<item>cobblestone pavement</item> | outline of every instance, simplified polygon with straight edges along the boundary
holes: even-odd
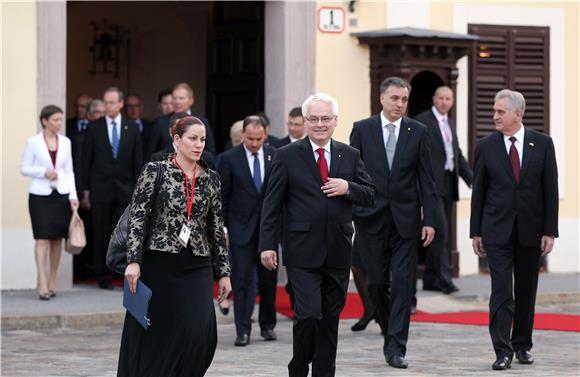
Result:
[[[498,376],[498,372],[492,371],[493,353],[487,327],[425,323],[412,323],[407,356],[410,367],[406,370],[397,370],[386,366],[381,353],[382,340],[378,326],[373,323],[364,332],[354,333],[349,330],[355,320],[341,320],[336,375],[341,377],[392,376]],[[119,325],[86,329],[63,329],[42,331],[16,330],[2,332],[2,376],[115,376],[121,330]],[[219,343],[213,363],[206,377],[274,377],[287,375],[287,364],[291,356],[291,321],[281,316],[276,329],[279,340],[274,342],[265,342],[259,337],[258,325],[254,324],[254,336],[250,345],[245,348],[233,347],[235,333],[232,314],[226,317],[218,314],[219,332]],[[511,370],[503,374],[514,376],[555,376],[560,377],[580,375],[580,333],[537,330],[534,334],[533,353],[537,362],[531,366],[514,363]],[[551,306],[550,311],[578,312],[578,305],[567,305],[561,309]]]

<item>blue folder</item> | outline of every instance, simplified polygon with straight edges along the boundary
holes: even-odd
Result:
[[[150,325],[150,321],[148,317],[148,312],[149,302],[153,292],[140,280],[138,280],[136,293],[134,295],[130,290],[127,279],[124,279],[124,284],[123,305],[127,310],[141,325],[146,331]]]

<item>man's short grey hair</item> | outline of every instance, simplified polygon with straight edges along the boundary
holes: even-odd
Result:
[[[383,80],[380,86],[380,94],[382,94],[389,88],[387,87],[393,86],[399,88],[406,88],[410,94],[411,90],[411,85],[405,80],[399,77],[393,76],[392,77],[388,77]]]
[[[326,103],[331,105],[333,115],[338,117],[338,111],[339,109],[337,100],[331,96],[327,94],[323,93],[318,93],[310,96],[305,100],[302,106],[302,114],[306,117],[310,115],[309,110],[310,105],[314,102],[321,102]]]
[[[508,98],[508,107],[511,111],[515,112],[520,110],[522,118],[525,111],[525,101],[524,97],[520,92],[514,91],[508,89],[504,89],[495,94],[494,102],[496,102],[503,98]]]
[[[88,111],[89,113],[93,113],[96,106],[104,106],[104,102],[102,100],[98,99],[92,99],[89,103],[88,107]]]

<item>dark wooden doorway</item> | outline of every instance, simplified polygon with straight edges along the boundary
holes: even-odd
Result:
[[[217,150],[221,151],[225,143],[229,138],[229,128],[236,121],[242,119],[246,116],[263,110],[264,106],[264,2],[211,2],[209,10],[210,14],[208,40],[208,56],[207,103],[206,108],[208,116],[214,124]]]
[[[414,76],[410,82],[412,89],[409,100],[408,112],[408,116],[413,117],[432,107],[432,97],[435,90],[440,86],[444,85],[444,81],[436,74],[431,71],[422,71]]]

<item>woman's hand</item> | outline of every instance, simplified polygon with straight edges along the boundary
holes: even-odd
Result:
[[[127,279],[130,289],[133,294],[135,294],[137,290],[137,283],[140,276],[140,266],[138,263],[134,262],[129,264],[126,268],[125,274],[125,278]],[[231,287],[230,285],[230,289],[231,291]]]
[[[70,202],[71,209],[73,212],[78,210],[79,206],[79,202],[78,199],[71,199]]]
[[[56,170],[52,169],[47,169],[45,173],[45,176],[50,180],[56,180],[58,176]]]
[[[231,284],[230,277],[223,277],[219,279],[218,284],[219,289],[218,292],[218,296],[217,300],[219,304],[220,303],[225,300],[227,299],[227,298],[230,294],[232,290]]]

